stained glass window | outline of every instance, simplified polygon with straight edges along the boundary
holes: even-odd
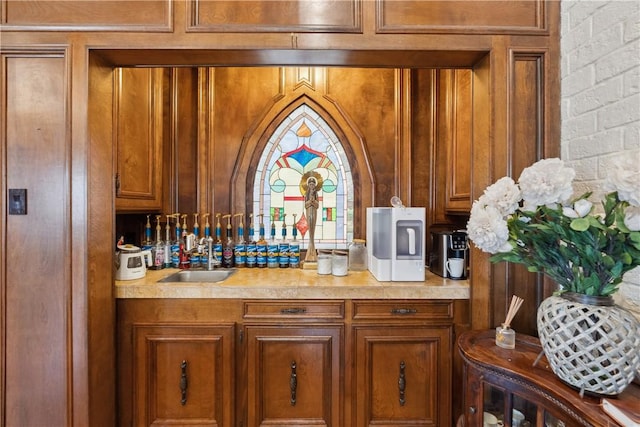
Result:
[[[285,118],[268,140],[256,169],[253,200],[253,210],[257,233],[261,214],[268,240],[273,223],[278,238],[282,237],[283,224],[286,224],[287,239],[291,239],[295,232],[302,248],[307,248],[309,234],[309,223],[305,211],[304,203],[308,179],[312,176],[316,178],[319,202],[315,232],[315,245],[316,249],[327,248],[345,248],[353,236],[353,183],[350,166],[342,145],[335,133],[324,119],[315,111],[304,103]]]

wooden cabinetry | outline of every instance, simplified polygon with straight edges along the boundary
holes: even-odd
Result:
[[[390,425],[434,426],[451,424],[451,369],[452,365],[451,344],[451,308],[448,302],[402,301],[374,302],[359,301],[354,303],[355,389],[356,426]]]
[[[441,70],[441,86],[445,92],[445,108],[441,109],[444,121],[443,126],[444,132],[440,135],[441,143],[446,144],[446,164],[447,168],[445,186],[445,211],[450,214],[469,214],[471,207],[472,127],[473,107],[472,84],[472,70]]]
[[[236,424],[252,427],[272,425],[323,426],[445,426],[451,424],[451,405],[453,322],[454,301],[448,300],[226,300],[146,299],[148,300],[118,300],[119,424],[140,426],[177,424],[231,426]]]
[[[115,163],[116,211],[121,212],[155,211],[159,212],[163,210],[163,202],[166,198],[163,182],[164,147],[163,140],[163,81],[166,71],[161,68],[116,68],[114,72],[114,126],[113,130]]]
[[[495,331],[472,331],[462,334],[457,342],[464,362],[464,383],[462,389],[465,395],[464,426],[482,426],[485,413],[490,417],[494,416],[503,422],[506,427],[529,425],[533,427],[538,426],[566,427],[581,426],[615,426],[619,425],[602,410],[600,398],[587,395],[581,398],[578,391],[561,382],[552,372],[544,356],[534,367],[533,365],[542,350],[538,339],[520,334],[516,335],[516,347],[512,350],[500,348],[495,345]],[[632,385],[617,397],[620,400],[638,401],[638,386]]]
[[[315,425],[340,426],[343,395],[342,373],[344,368],[342,362],[344,335],[343,329],[344,301],[247,301],[245,305],[246,364],[247,370],[247,426],[252,427],[264,425],[295,425],[300,426]]]
[[[135,324],[133,328],[134,349],[133,354],[135,399],[133,409],[134,426],[192,425],[205,426],[231,426],[232,418],[231,408],[233,399],[235,364],[234,339],[235,324],[201,324],[193,325],[171,324]]]

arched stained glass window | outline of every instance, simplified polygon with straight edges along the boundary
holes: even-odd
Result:
[[[270,234],[271,224],[275,222],[276,236],[281,239],[283,222],[286,224],[287,238],[291,240],[294,226],[302,248],[307,248],[309,225],[305,214],[304,203],[307,178],[313,175],[317,178],[319,188],[318,195],[319,204],[315,235],[315,245],[316,249],[327,248],[345,248],[353,236],[353,183],[350,165],[342,145],[335,133],[324,119],[308,105],[303,104],[285,118],[268,140],[256,169],[254,185],[253,210],[257,233],[260,213],[262,214],[268,240]]]

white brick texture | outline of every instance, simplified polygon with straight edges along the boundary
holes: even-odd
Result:
[[[603,193],[603,181],[616,159],[631,158],[640,164],[640,2],[636,0],[595,1],[591,0],[561,0],[561,103],[562,113],[561,136],[561,151],[563,159],[577,171],[575,191],[593,190],[595,195]],[[616,302],[631,310],[640,318],[640,267],[624,275],[624,282],[616,296]]]

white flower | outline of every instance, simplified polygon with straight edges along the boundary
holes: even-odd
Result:
[[[579,199],[574,203],[573,207],[563,207],[563,215],[564,215],[570,218],[583,218],[591,212],[593,205],[591,202],[586,199]]]
[[[624,223],[630,231],[640,231],[640,207],[630,206],[626,209],[625,214]]]
[[[608,175],[607,180],[605,184],[606,188],[613,191],[617,191],[620,200],[629,202],[630,205],[640,207],[640,162],[635,162],[628,160],[620,167],[612,167]]]
[[[473,205],[467,227],[468,236],[478,248],[485,252],[493,254],[499,252],[508,252],[512,250],[512,246],[508,243],[509,233],[506,221],[497,209],[492,206],[483,205],[477,202]]]
[[[552,205],[564,202],[570,198],[573,192],[572,181],[575,175],[575,171],[571,168],[565,167],[563,161],[557,158],[543,159],[524,169],[518,181],[522,194],[525,206],[534,211],[536,207],[544,205]]]
[[[511,177],[503,177],[485,189],[484,194],[481,198],[483,203],[484,203],[488,206],[492,206],[498,210],[502,216],[506,216],[515,212],[519,205],[521,194],[519,187],[515,183]]]

